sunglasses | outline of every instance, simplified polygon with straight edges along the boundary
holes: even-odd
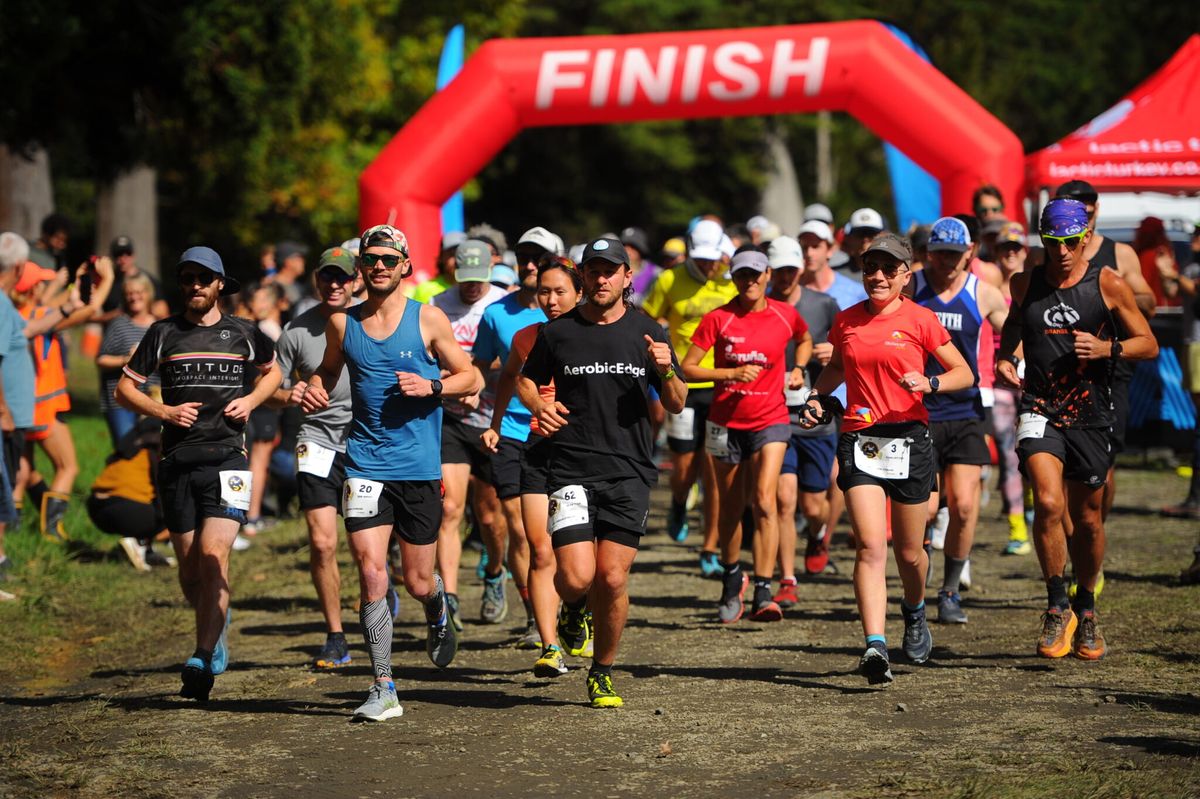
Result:
[[[981,206],[976,207],[976,215],[981,216],[990,213],[998,213],[1004,211],[1004,205],[988,206]]]
[[[755,269],[745,268],[736,270],[732,273],[731,277],[736,280],[752,282],[756,281],[766,273]]]
[[[364,253],[359,256],[363,266],[372,267],[381,262],[386,268],[391,269],[397,267],[401,261],[401,256],[393,254],[384,254]]]
[[[867,276],[873,275],[877,272],[882,271],[885,277],[889,279],[895,278],[899,273],[903,265],[896,262],[884,262],[873,260],[868,260],[863,262],[863,274]]]
[[[196,272],[182,272],[178,273],[178,280],[181,286],[187,287],[197,283],[202,286],[206,287],[212,284],[217,277],[215,273],[207,270]]]
[[[1052,242],[1066,246],[1068,249],[1073,250],[1081,243],[1084,238],[1084,234],[1077,234],[1069,236],[1054,236],[1043,234],[1040,237],[1045,241]]]
[[[331,269],[328,269],[317,272],[318,279],[328,283],[347,284],[353,282],[355,278],[353,275],[346,275],[345,273]]]

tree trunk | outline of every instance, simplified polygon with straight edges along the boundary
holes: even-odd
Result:
[[[54,203],[50,172],[49,154],[39,145],[31,145],[24,153],[11,150],[6,146],[0,144],[0,229],[16,232],[32,243],[38,238],[42,219],[54,210]]]
[[[111,241],[118,235],[126,235],[133,239],[137,264],[145,271],[156,276],[160,275],[157,235],[157,211],[156,170],[144,165],[138,165],[119,175],[110,183],[100,188],[97,200],[96,233],[95,252],[108,254]]]
[[[832,126],[832,117],[830,111],[819,111],[818,116],[816,134],[816,189],[817,199],[822,202],[827,202],[835,188],[836,180],[832,158],[831,136]]]

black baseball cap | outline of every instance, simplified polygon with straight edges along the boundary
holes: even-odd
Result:
[[[585,248],[580,259],[581,266],[593,259],[602,259],[618,265],[629,265],[629,256],[622,242],[616,238],[602,237],[590,241]]]
[[[134,242],[129,236],[123,235],[119,235],[112,240],[110,247],[111,256],[115,258],[123,254],[134,254]]]
[[[1060,185],[1055,192],[1055,198],[1068,198],[1077,200],[1087,204],[1093,204],[1097,202],[1098,194],[1095,188],[1088,182],[1081,180],[1072,180]]]

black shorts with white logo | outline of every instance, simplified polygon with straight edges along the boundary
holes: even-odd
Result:
[[[301,510],[307,510],[330,506],[335,507],[340,515],[342,490],[345,479],[345,468],[346,456],[344,452],[339,452],[334,458],[328,475],[324,477],[301,471],[297,471],[297,488]]]
[[[611,480],[596,480],[570,486],[559,486],[550,492],[550,525],[553,547],[557,548],[575,543],[606,540],[637,549],[646,527],[650,502],[650,487],[640,478],[630,477]],[[566,493],[580,489],[584,490],[587,509],[587,521],[554,529],[556,503],[569,500],[580,501],[577,496],[567,497]],[[562,499],[556,498],[558,492],[562,492]]]
[[[497,496],[502,500],[517,497],[521,492],[521,457],[526,443],[510,437],[501,437],[497,446],[497,452],[490,453],[492,482],[497,492]]]
[[[864,485],[879,485],[893,502],[910,505],[926,503],[936,486],[937,469],[932,440],[926,425],[917,422],[890,424],[878,424],[860,431],[843,433],[839,439],[837,454],[839,469],[837,481],[838,487],[844,492],[854,487]],[[909,466],[908,477],[903,479],[887,479],[866,473],[856,465],[854,454],[856,442],[860,435],[887,438],[904,438],[909,445]]]
[[[677,438],[669,436],[667,440],[670,452],[677,454],[684,454],[694,452],[702,448],[706,432],[706,426],[713,398],[714,390],[710,388],[689,390],[685,403],[685,409],[691,409],[693,413],[692,426],[692,437],[688,439]]]
[[[929,427],[934,451],[936,456],[939,470],[951,465],[991,465],[991,457],[986,438],[988,428],[985,421],[976,419],[931,422]]]
[[[203,462],[181,462],[176,453],[170,454],[160,462],[157,478],[157,490],[162,502],[165,527],[174,535],[198,530],[205,518],[230,519],[240,524],[246,521],[246,512],[222,501],[222,472],[245,472],[249,468],[245,453],[220,447],[221,453],[219,458]],[[230,483],[229,489],[245,496],[248,502],[250,491],[250,483],[239,476],[225,475],[224,480]]]
[[[448,414],[443,414],[441,457],[442,464],[459,463],[471,464],[471,475],[490,483],[492,478],[491,454],[484,449],[481,437],[486,428],[477,428],[469,426]]]
[[[520,494],[536,494],[545,495],[549,493],[549,473],[548,469],[553,447],[552,440],[535,433],[531,433],[522,450],[521,457]]]
[[[384,481],[376,515],[366,517],[346,517],[344,521],[347,532],[352,533],[383,526],[391,527],[405,542],[415,545],[427,545],[436,543],[442,518],[442,501],[444,493],[440,479],[421,481]]]
[[[1063,478],[1070,481],[1081,483],[1093,489],[1102,488],[1114,458],[1111,449],[1111,431],[1105,428],[1076,429],[1055,427],[1047,423],[1041,438],[1028,437],[1017,442],[1017,451],[1022,471],[1028,478],[1027,463],[1032,454],[1048,453],[1063,463]]]

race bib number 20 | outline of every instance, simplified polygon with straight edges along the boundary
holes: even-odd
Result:
[[[384,489],[384,483],[360,478],[349,478],[344,482],[343,497],[343,514],[345,518],[369,518],[379,514],[379,502]]]

